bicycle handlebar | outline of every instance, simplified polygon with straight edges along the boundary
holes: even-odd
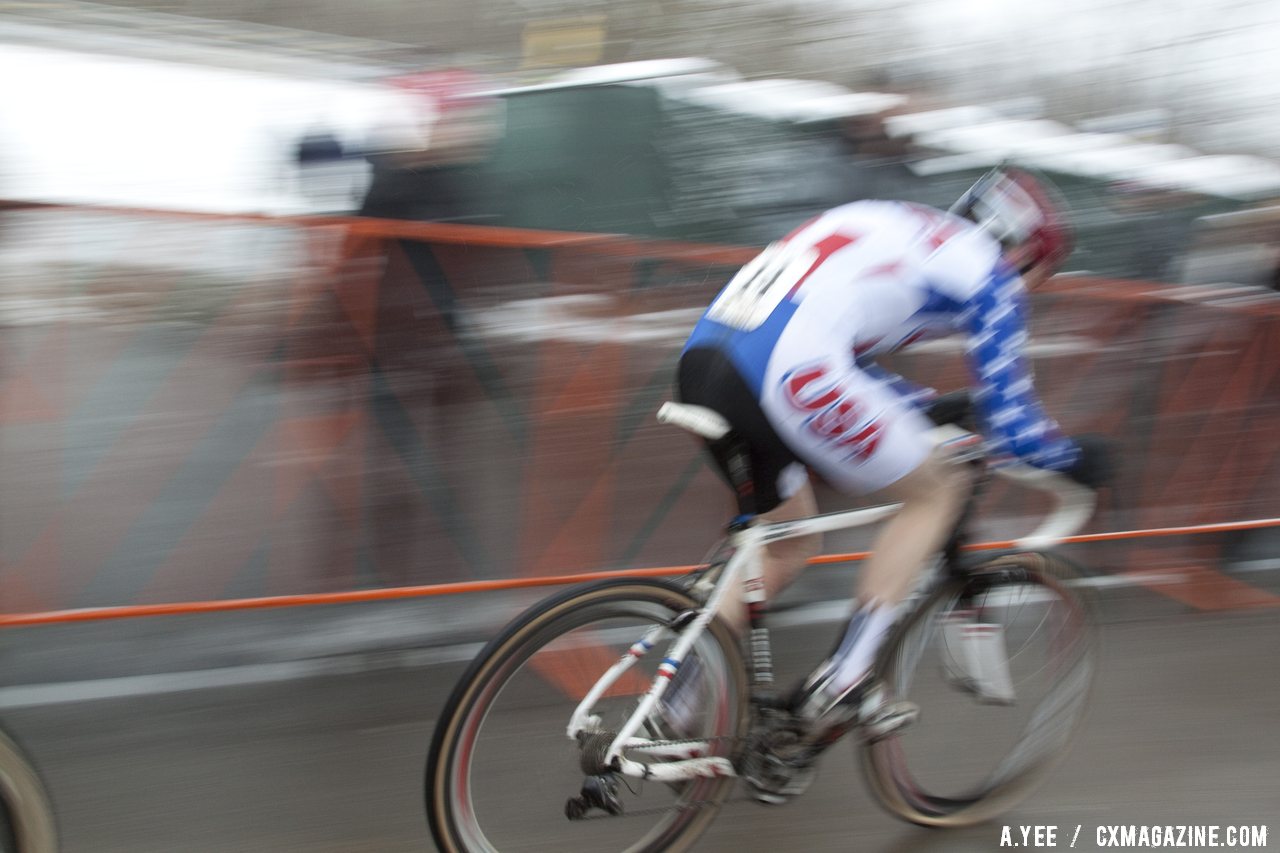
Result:
[[[1051,546],[1080,531],[1093,515],[1096,503],[1095,492],[1058,472],[1024,465],[1011,465],[992,469],[999,475],[1048,494],[1056,502],[1049,514],[1033,532],[1015,541],[1015,547],[1033,549]]]
[[[1037,490],[1050,496],[1055,504],[1037,528],[1029,534],[1015,541],[1015,547],[1033,549],[1049,547],[1078,532],[1092,516],[1096,503],[1096,495],[1094,491],[1076,482],[1060,472],[1038,468],[1022,463],[1013,462],[991,466],[992,472],[1025,487]],[[938,446],[957,446],[972,445],[985,448],[985,442],[977,435],[954,425],[945,425],[934,428],[933,433]],[[985,449],[980,452],[986,456]]]

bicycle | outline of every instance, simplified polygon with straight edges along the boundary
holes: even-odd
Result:
[[[55,822],[47,793],[38,775],[20,749],[4,732],[0,729],[0,853],[54,853],[58,849]]]
[[[758,553],[767,541],[872,524],[898,508],[889,504],[767,524],[739,517],[707,564],[679,581],[622,578],[581,585],[550,597],[513,620],[471,663],[442,710],[427,756],[425,790],[429,827],[440,850],[452,853],[507,850],[686,850],[710,824],[739,776],[759,768],[766,749],[816,749],[795,726],[776,692]],[[991,818],[1024,796],[1065,749],[1083,714],[1094,670],[1093,621],[1089,602],[1070,585],[1080,570],[1045,548],[1080,528],[1093,512],[1093,493],[1059,475],[1027,468],[990,468],[980,437],[952,426],[939,433],[958,458],[984,472],[936,566],[910,596],[876,663],[875,673],[893,693],[920,706],[920,718],[906,729],[862,741],[862,767],[872,793],[891,813],[919,825],[961,827]],[[975,556],[962,549],[969,518],[990,470],[1051,493],[1058,501],[1038,529],[1006,552]],[[673,735],[655,712],[676,671],[693,655],[700,665],[693,730]],[[709,409],[668,402],[658,418],[715,441],[728,434],[728,423]],[[716,614],[739,588],[750,612],[749,637],[742,643]],[[667,643],[660,661],[650,652]]]

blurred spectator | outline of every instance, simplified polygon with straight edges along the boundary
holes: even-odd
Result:
[[[314,212],[340,213],[352,210],[356,203],[356,189],[360,171],[338,137],[326,128],[318,127],[308,131],[296,144],[294,155],[300,191]]]
[[[423,284],[431,291],[435,311],[447,330],[459,335],[458,306],[449,287],[439,279],[433,245],[413,238],[397,241],[411,269],[404,275],[388,275],[379,289],[377,356],[379,371],[388,380],[376,386],[370,398],[371,416],[387,441],[375,443],[366,462],[370,486],[368,517],[385,583],[412,583],[410,569],[427,559],[431,537],[423,535],[423,509],[417,487],[402,475],[407,452],[416,453],[422,442],[418,429],[427,424],[433,440],[447,446],[456,441],[456,422],[451,416],[457,402],[457,342],[451,334],[441,334],[434,321],[423,323],[418,314]],[[497,133],[497,101],[477,95],[480,82],[465,72],[428,72],[389,81],[410,97],[409,125],[401,115],[388,122],[366,156],[373,169],[371,184],[358,213],[364,217],[477,224],[488,221],[494,211],[486,184],[491,147]]]
[[[367,155],[373,170],[372,181],[359,213],[365,216],[425,221],[482,222],[493,214],[485,167],[498,129],[496,100],[479,95],[479,80],[464,72],[425,72],[391,80],[392,84],[418,97],[424,132],[407,146],[402,141]]]
[[[344,149],[339,139],[327,130],[310,130],[298,143],[296,159],[300,166],[329,163],[343,159],[345,155]]]

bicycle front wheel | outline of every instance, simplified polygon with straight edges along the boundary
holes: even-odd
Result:
[[[40,778],[25,758],[20,750],[8,736],[0,731],[0,853],[54,853],[57,849],[56,830],[51,805]]]
[[[891,634],[880,661],[882,677],[898,695],[920,705],[920,719],[897,735],[864,746],[863,764],[871,789],[888,811],[916,824],[944,827],[972,825],[1000,814],[1026,795],[1065,751],[1084,714],[1095,668],[1094,622],[1087,601],[1072,584],[1078,573],[1059,555],[1023,551],[996,557],[979,565],[967,578],[945,581]]]
[[[700,605],[676,586],[657,581],[620,579],[568,590],[527,611],[482,651],[454,690],[437,723],[426,769],[426,807],[433,838],[444,853],[590,850],[649,851],[686,849],[708,825],[734,783],[733,778],[701,778],[675,784],[617,778],[621,814],[566,815],[567,802],[581,792],[586,777],[600,773],[597,762],[650,686],[662,659],[662,648],[675,637],[674,620]],[[679,737],[704,744],[708,757],[734,758],[745,734],[749,698],[744,664],[735,637],[721,621],[714,618],[692,647],[702,672],[690,686],[689,706],[697,711]],[[653,650],[639,658],[595,704],[590,738],[570,739],[567,729],[576,707],[605,672],[655,626],[661,626]],[[639,751],[626,756],[641,763],[660,760]],[[656,740],[668,735],[648,730],[640,734]]]

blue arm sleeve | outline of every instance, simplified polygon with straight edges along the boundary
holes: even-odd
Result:
[[[967,307],[969,334],[967,354],[976,384],[974,397],[978,414],[984,424],[987,436],[1005,451],[1032,465],[1057,470],[1064,470],[1077,460],[1079,452],[1074,443],[1062,435],[1057,425],[1043,410],[1036,396],[1029,366],[1024,355],[1027,339],[1025,296],[1021,278],[1011,269],[1001,263]]]

